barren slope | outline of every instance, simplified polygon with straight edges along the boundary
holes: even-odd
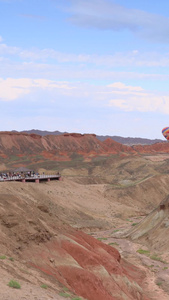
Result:
[[[77,295],[90,300],[123,300],[148,299],[140,285],[144,284],[145,273],[132,265],[122,260],[118,251],[111,246],[105,245],[101,242],[86,234],[71,227],[65,219],[68,208],[72,207],[71,215],[75,217],[87,207],[84,202],[84,198],[81,202],[74,193],[70,193],[70,182],[54,182],[45,184],[1,183],[0,188],[0,235],[1,243],[0,248],[1,258],[3,255],[7,257],[1,260],[1,273],[4,277],[1,286],[3,292],[0,299],[10,299],[10,288],[6,286],[8,280],[13,278],[22,283],[23,295],[22,290],[18,291],[13,294],[13,299],[17,299],[20,291],[20,299],[24,299],[26,290],[28,294],[27,299],[37,299],[38,287],[43,283],[47,283],[49,290],[48,294],[41,295],[43,299],[48,299],[49,294],[56,299],[59,292],[65,293],[66,288],[71,299]],[[91,203],[88,208],[88,213],[93,214],[94,206],[93,201],[98,202],[98,207],[96,211],[96,219],[101,216],[101,205],[103,209],[105,205],[94,198],[95,191],[92,195],[92,188],[88,193],[86,188],[86,196],[90,197],[86,201]],[[25,287],[27,282],[31,283],[33,297],[30,298],[30,289]],[[85,191],[80,185],[79,195]],[[62,193],[67,193],[69,190],[69,194],[63,196]],[[76,190],[79,186],[75,184]],[[54,295],[52,291],[55,291],[56,297]],[[9,260],[11,256],[14,260]]]
[[[133,240],[137,240],[146,245],[150,248],[157,251],[157,252],[166,253],[168,249],[169,239],[169,195],[167,195],[155,209],[148,214],[146,218],[145,218],[132,230],[128,232],[126,236],[130,237]],[[169,261],[169,255],[165,256],[167,257]]]

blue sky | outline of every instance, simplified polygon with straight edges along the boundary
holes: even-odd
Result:
[[[169,126],[169,2],[165,0],[158,1],[132,0],[32,0],[0,0],[0,115],[1,123],[0,130],[12,130],[37,129],[53,131],[57,130],[61,131],[87,133],[95,133],[99,135],[118,135],[126,137],[158,138],[163,139],[161,131],[164,127]]]

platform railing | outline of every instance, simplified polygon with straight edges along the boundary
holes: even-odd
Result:
[[[22,175],[10,176],[7,177],[3,176],[5,177],[0,177],[0,181],[13,181],[25,179],[29,180],[30,178],[30,180],[33,179],[43,179],[60,177],[60,174],[54,174],[56,175],[50,174],[52,175],[48,175],[42,174],[44,175],[40,175],[34,174],[36,175],[30,175],[32,176],[24,175],[26,176]]]

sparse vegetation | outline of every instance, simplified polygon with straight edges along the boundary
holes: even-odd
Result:
[[[75,161],[83,161],[84,159],[83,155],[81,155],[75,152],[73,152],[70,156],[71,159]]]
[[[142,249],[138,249],[137,251],[139,254],[143,254],[147,256],[148,256],[150,255],[150,251]]]
[[[132,226],[135,226],[139,223],[133,223]]]
[[[107,240],[107,238],[103,238],[105,237],[101,238],[96,238],[101,241],[103,240]]]
[[[166,264],[169,263],[165,261],[160,257],[155,254],[151,255],[150,256],[150,251],[142,249],[138,249],[137,251],[139,254],[143,254],[149,257],[150,257],[150,259],[161,262]],[[153,267],[155,265],[150,265],[150,267]]]
[[[10,262],[11,261],[14,261],[14,258],[13,257],[9,257]]]
[[[113,245],[111,246],[116,245],[118,246],[119,244],[115,242],[112,242],[107,245]]]
[[[60,292],[59,295],[65,298],[71,297],[71,295],[67,293],[63,292]]]
[[[159,286],[163,285],[162,284],[162,282],[157,282],[156,284]]]
[[[69,291],[70,290],[66,287],[63,287],[64,292],[65,291]]]
[[[41,288],[47,289],[48,287],[48,285],[44,284],[43,285],[42,283]]]
[[[1,257],[0,255],[0,259],[2,259],[2,260],[7,258],[5,257],[7,256],[3,255]]]
[[[72,300],[83,300],[81,298],[75,295],[73,295],[69,289],[69,287],[68,289],[65,285],[63,288],[63,291],[59,293],[59,295],[65,298],[70,298]]]
[[[20,289],[21,287],[21,286],[17,281],[13,280],[11,280],[8,284],[8,286],[16,289]]]
[[[163,258],[156,256],[158,255],[153,254],[155,255],[150,256],[151,259],[157,261],[159,261],[163,263],[168,263],[165,261],[161,259]]]

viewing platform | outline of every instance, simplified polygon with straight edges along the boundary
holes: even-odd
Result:
[[[33,182],[37,183],[44,182],[49,182],[53,180],[61,180],[61,176],[60,174],[52,175],[46,175],[42,174],[44,175],[33,175],[29,176],[25,175],[27,176],[22,175],[12,176],[0,177],[0,182],[19,181],[17,182]]]

